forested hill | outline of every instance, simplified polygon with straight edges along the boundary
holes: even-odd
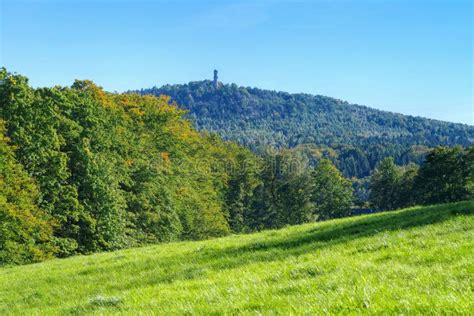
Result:
[[[323,155],[332,156],[340,169],[348,176],[366,177],[383,157],[394,156],[397,163],[420,162],[427,148],[439,145],[472,145],[474,141],[474,126],[452,123],[382,111],[320,95],[294,94],[238,86],[234,84],[219,84],[218,90],[214,88],[212,81],[206,80],[180,85],[166,85],[160,88],[143,89],[137,92],[143,94],[168,95],[181,106],[189,110],[188,116],[195,122],[197,128],[219,133],[223,138],[237,141],[252,149],[257,149],[266,146],[297,148],[310,143],[311,150]]]

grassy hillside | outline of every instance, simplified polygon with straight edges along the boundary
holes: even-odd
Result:
[[[131,313],[153,311],[159,314],[181,314],[190,313],[207,314],[238,313],[249,314],[274,312],[283,314],[361,312],[419,313],[439,311],[466,314],[474,309],[473,297],[474,253],[474,201],[428,207],[418,207],[398,211],[291,227],[285,229],[197,242],[182,242],[52,261],[25,266],[2,268],[0,272],[0,314]]]

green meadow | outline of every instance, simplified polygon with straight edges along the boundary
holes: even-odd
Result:
[[[236,235],[207,241],[170,243],[98,254],[60,259],[22,266],[4,267],[0,269],[0,314],[48,315],[69,314],[207,314],[334,314],[361,313],[384,314],[470,314],[474,309],[474,201],[410,208],[397,211],[334,220],[245,235]]]

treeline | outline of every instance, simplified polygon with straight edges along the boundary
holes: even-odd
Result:
[[[186,239],[200,239],[230,233],[227,215],[227,204],[238,204],[229,193],[233,174],[222,168],[212,170],[215,165],[238,164],[240,160],[256,160],[255,156],[244,148],[222,140],[215,136],[197,133],[183,117],[183,113],[165,97],[143,97],[136,95],[107,93],[89,81],[77,81],[69,88],[58,87],[33,89],[28,84],[27,78],[1,70],[0,77],[1,162],[0,169],[0,258],[2,263],[18,263],[36,261],[52,256],[62,256],[128,247],[149,243]],[[249,170],[248,178],[256,177]]]
[[[392,158],[385,158],[378,166],[371,178],[370,187],[370,201],[373,206],[381,210],[388,210],[412,206],[418,204],[431,204],[452,202],[474,198],[474,147],[455,147],[451,148],[443,147],[437,147],[428,154],[424,162],[419,166],[412,164],[404,166],[397,166]]]
[[[349,214],[351,201],[351,185],[328,160],[324,160],[315,168],[309,168],[306,159],[287,151],[275,152],[268,151],[261,157],[234,143],[225,141],[215,135],[197,132],[183,116],[184,112],[165,97],[107,93],[89,81],[76,81],[71,87],[31,88],[26,77],[9,73],[4,68],[0,72],[0,264],[14,264],[38,261],[55,256],[60,257],[176,240],[197,239],[299,223]]]
[[[282,150],[277,152],[267,151],[261,155],[262,168],[258,175],[258,184],[247,194],[251,194],[248,203],[231,205],[231,226],[234,232],[245,232],[269,228],[273,228],[346,216],[350,215],[352,202],[352,189],[351,182],[343,176],[341,172],[332,164],[330,160],[324,159],[319,160],[316,166],[312,167],[306,157],[298,152],[287,150]]]
[[[0,69],[0,264],[16,264],[39,261],[56,256],[61,257],[178,240],[200,239],[321,220],[350,215],[354,200],[364,200],[369,193],[367,179],[347,179],[339,170],[336,150],[325,146],[300,145],[292,149],[259,148],[258,154],[232,142],[223,140],[217,135],[195,130],[183,111],[166,96],[107,93],[89,81],[77,81],[70,87],[32,88],[25,77]],[[473,149],[451,148],[438,148],[429,153],[419,169],[415,166],[398,167],[391,159],[384,159],[372,176],[370,198],[376,208],[389,209],[421,203],[436,203],[473,198]],[[415,156],[429,151],[423,146],[412,148]]]
[[[474,127],[466,125],[445,122],[381,111],[362,106],[352,104],[336,99],[319,95],[293,94],[238,86],[234,84],[220,84],[218,89],[214,88],[211,81],[198,81],[180,85],[168,85],[135,91],[142,94],[168,95],[179,104],[189,111],[188,116],[199,130],[206,130],[219,133],[223,138],[235,141],[257,152],[263,147],[270,146],[276,148],[294,148],[310,145],[324,152],[331,151],[329,157],[348,179],[354,177],[361,179],[369,176],[379,162],[386,157],[394,157],[396,164],[421,163],[429,149],[437,146],[474,145]]]

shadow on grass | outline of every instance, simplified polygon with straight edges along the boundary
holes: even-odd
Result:
[[[418,207],[398,212],[399,211],[380,213],[376,215],[366,216],[360,218],[354,217],[349,221],[345,221],[336,225],[324,225],[302,232],[297,232],[289,236],[285,236],[280,240],[276,240],[265,243],[255,243],[227,250],[231,254],[232,252],[253,251],[263,251],[275,248],[290,250],[309,243],[322,242],[329,245],[359,238],[371,236],[382,232],[407,229],[438,223],[459,215],[474,215],[474,201],[468,201],[455,204],[451,204],[422,207]]]
[[[409,229],[443,222],[459,215],[474,215],[474,201],[468,201],[451,204],[412,208],[402,211],[379,213],[375,215],[351,218],[337,223],[329,222],[301,231],[295,231],[288,235],[280,235],[262,236],[259,241],[253,242],[240,246],[221,249],[204,247],[196,252],[165,260],[151,259],[145,265],[145,270],[150,269],[149,277],[123,284],[123,288],[152,285],[162,283],[171,283],[176,281],[203,278],[211,271],[221,271],[227,269],[232,269],[254,263],[275,261],[291,256],[296,256],[313,251],[333,246],[360,238],[369,237],[383,232]],[[170,268],[168,272],[160,276],[153,273],[153,268],[158,265]],[[184,267],[181,263],[187,263]]]
[[[70,309],[68,309],[67,314],[74,315],[80,315],[89,314],[93,312],[98,312],[102,310],[110,312],[112,311],[117,312],[120,310],[120,306],[123,300],[121,297],[115,296],[110,296],[110,297],[98,295],[90,298],[88,303],[76,306]]]

